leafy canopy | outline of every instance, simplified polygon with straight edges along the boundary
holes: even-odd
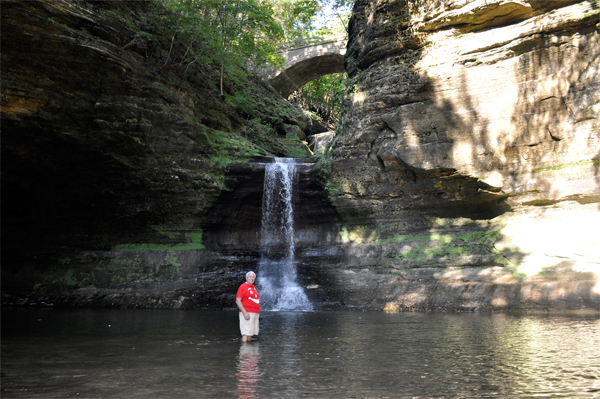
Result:
[[[301,107],[316,114],[326,126],[333,130],[338,121],[343,97],[347,84],[347,74],[342,73],[323,76],[308,83],[291,95],[289,100],[297,104]],[[298,33],[291,39],[327,35],[347,35],[347,28],[354,0],[319,0],[319,11],[310,14],[311,23],[302,24],[305,31]],[[303,3],[290,0],[273,0],[276,1],[287,1],[297,4]]]
[[[274,18],[284,32],[284,40],[285,42],[308,37],[317,29],[316,22],[316,17],[323,9],[323,5],[320,1],[314,0],[271,0],[274,13]]]
[[[347,25],[353,0],[154,0],[157,11],[162,5],[172,12],[154,12],[151,29],[139,28],[136,40],[149,48],[159,39],[148,32],[162,32],[161,37],[172,38],[166,46],[170,49],[164,58],[163,67],[177,66],[182,69],[185,76],[195,64],[213,65],[220,70],[220,93],[224,95],[224,80],[243,81],[247,75],[246,71],[266,64],[280,65],[283,59],[275,53],[275,43],[320,35],[346,33]],[[291,100],[304,108],[317,113],[328,125],[335,125],[339,112],[344,84],[345,74],[322,77],[310,82],[291,96]]]
[[[283,30],[273,17],[273,9],[270,1],[252,0],[163,0],[165,5],[174,11],[178,18],[175,22],[175,33],[187,46],[186,56],[189,52],[194,62],[199,59],[207,63],[215,63],[220,66],[221,88],[221,94],[223,95],[223,80],[226,73],[232,74],[241,72],[239,67],[250,63],[255,66],[267,63],[280,63],[280,57],[274,56],[274,44],[283,38]]]

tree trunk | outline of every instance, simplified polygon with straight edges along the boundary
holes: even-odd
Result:
[[[223,88],[223,78],[224,66],[224,62],[222,62],[221,65],[220,82],[220,95],[222,96],[224,95]]]

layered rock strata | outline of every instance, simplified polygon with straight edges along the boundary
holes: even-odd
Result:
[[[252,270],[260,272],[262,203],[265,167],[274,158],[262,157],[253,162],[231,163],[225,184],[226,188],[203,218],[203,241],[178,244],[160,244],[149,242],[142,244],[118,245],[109,250],[99,248],[74,251],[70,257],[59,262],[63,264],[50,270],[31,270],[22,262],[21,274],[31,272],[31,276],[37,279],[32,294],[20,295],[14,284],[3,292],[2,301],[5,306],[52,306],[179,309],[209,308],[214,309],[232,308],[235,303],[235,293],[246,272]],[[294,261],[298,270],[299,280],[317,309],[341,309],[340,294],[337,290],[334,273],[328,270],[344,261],[344,255],[335,244],[341,220],[322,189],[319,171],[311,160],[297,165],[297,180],[294,187],[295,241],[296,251]]]
[[[226,102],[218,90],[219,75],[208,65],[197,63],[182,66],[171,57],[185,51],[175,37],[159,37],[163,32],[143,31],[168,10],[153,2],[57,1],[2,1],[2,9],[2,251],[2,290],[26,298],[86,287],[89,304],[136,306],[149,303],[161,307],[179,306],[164,298],[179,298],[176,289],[198,290],[194,303],[224,305],[219,296],[243,278],[244,256],[239,263],[214,261],[216,255],[203,248],[203,219],[227,187],[225,180],[226,164],[259,155],[309,154],[297,137],[311,132],[310,120],[260,79],[250,77],[245,87],[236,87],[229,78],[224,80],[227,99],[244,90],[253,91],[243,110]],[[127,290],[124,294],[142,298],[155,296],[156,301],[115,301],[110,290]]]
[[[600,82],[598,71],[600,56],[600,4],[596,1],[444,1],[358,0],[351,21],[346,67],[354,83],[332,150],[331,196],[345,223],[341,233],[349,258],[337,275],[341,286],[351,286],[346,295],[347,303],[360,307],[421,308],[438,309],[577,307],[600,308],[600,248],[597,231],[600,225]]]
[[[340,126],[320,162],[322,170],[308,166],[299,179],[296,261],[300,280],[317,309],[428,310],[529,309],[598,309],[600,305],[598,234],[600,218],[598,38],[599,1],[451,0],[440,1],[358,0],[351,23],[346,65],[354,83]],[[163,69],[168,52],[134,40],[136,34],[118,16],[119,12],[144,14],[145,2],[82,2],[61,0],[50,2],[2,1],[2,83],[3,233],[2,298],[3,305],[88,306],[192,309],[232,307],[234,294],[246,270],[255,269],[260,257],[260,211],[265,159],[235,163],[239,148],[266,153],[285,156],[284,139],[315,133],[306,120],[264,84],[254,81],[252,101],[262,102],[253,116],[231,108],[216,94],[209,68],[187,79]],[[252,128],[268,125],[278,137],[259,137]],[[226,176],[220,162],[231,165]],[[326,181],[322,171],[332,169]]]

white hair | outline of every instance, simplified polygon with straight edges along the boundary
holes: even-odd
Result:
[[[250,271],[246,273],[246,279],[250,274],[254,274],[252,275],[256,276],[256,273],[252,271]]]

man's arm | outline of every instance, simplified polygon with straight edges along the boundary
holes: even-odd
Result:
[[[239,309],[243,314],[245,319],[249,321],[250,317],[248,313],[245,309],[242,303],[242,299],[238,297],[237,299],[236,297],[236,303]]]

